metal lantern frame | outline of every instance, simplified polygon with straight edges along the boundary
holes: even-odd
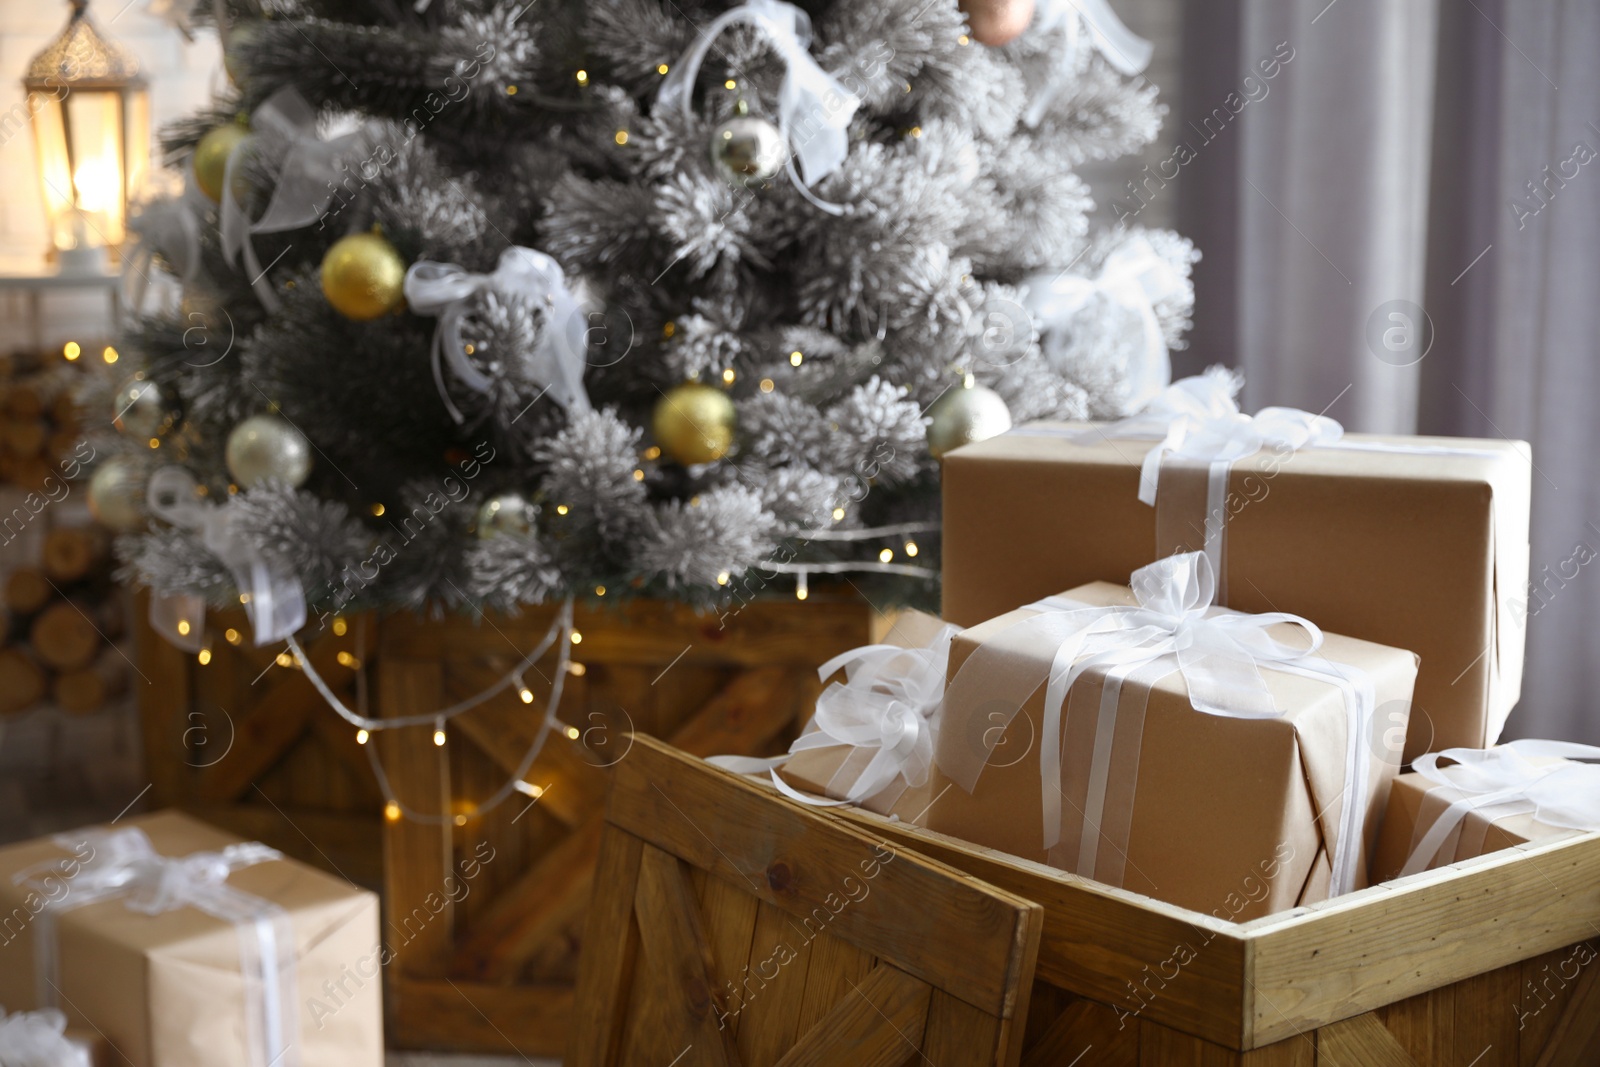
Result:
[[[63,32],[31,61],[23,81],[34,137],[41,189],[51,232],[52,251],[61,262],[101,246],[114,252],[127,234],[128,205],[144,182],[150,159],[150,115],[148,89],[135,57],[105,39],[87,15],[88,0],[71,0],[72,13]]]

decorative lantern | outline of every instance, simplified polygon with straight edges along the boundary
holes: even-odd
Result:
[[[63,32],[32,60],[23,81],[34,132],[38,165],[55,260],[63,271],[92,273],[105,268],[107,250],[115,250],[125,238],[128,202],[142,185],[150,158],[150,117],[146,86],[134,57],[106,40],[87,16],[87,0],[71,0],[72,14]]]

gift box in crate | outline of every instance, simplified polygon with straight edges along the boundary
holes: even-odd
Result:
[[[119,1059],[138,1067],[360,1067],[383,1062],[378,900],[375,895],[175,812],[126,819],[117,827],[86,830],[0,849],[0,909],[6,943],[0,947],[0,1002],[13,1009],[60,1008],[73,1025],[104,1036]]]
[[[1219,573],[1219,603],[1248,612],[1285,611],[1300,614],[1334,632],[1416,652],[1422,658],[1406,759],[1446,746],[1491,745],[1519,695],[1524,646],[1531,467],[1527,445],[1510,441],[1344,435],[1332,420],[1285,409],[1268,409],[1252,419],[1239,413],[1226,378],[1210,375],[1174,384],[1146,415],[1112,425],[1038,424],[953,451],[943,459],[943,616],[968,627],[1045,596],[1097,580],[1120,582],[1135,568],[1174,551],[1207,549]]]
[[[1532,739],[1515,741],[1489,750],[1454,749],[1425,756],[1414,763],[1414,771],[1395,779],[1372,867],[1376,878],[1387,879],[1432,869],[1529,842],[1544,841],[1600,829],[1600,767],[1574,761],[1600,758],[1600,747]]]

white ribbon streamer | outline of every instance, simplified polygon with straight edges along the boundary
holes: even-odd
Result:
[[[15,1013],[7,1016],[0,1007],[0,1064],[4,1067],[94,1067],[89,1049],[65,1036],[66,1018],[61,1011],[54,1009]]]
[[[256,548],[234,529],[234,512],[231,505],[212,505],[199,496],[194,476],[183,467],[167,466],[153,472],[147,490],[147,504],[152,514],[172,525],[199,534],[204,545],[231,571],[252,625],[257,647],[290,637],[306,623],[306,609],[303,587],[296,576],[282,573],[270,567]],[[203,605],[196,599],[152,597],[150,623],[177,646],[185,648],[197,647],[203,620]],[[178,622],[188,623],[186,631]]]
[[[160,253],[187,291],[197,280],[202,265],[201,221],[211,206],[192,178],[186,182],[182,196],[150,201],[143,205],[131,227],[138,233],[138,241],[123,259],[123,284],[129,295],[128,306],[136,313],[142,310],[150,280],[149,271],[156,254]]]
[[[1086,30],[1090,46],[1100,52],[1111,66],[1126,76],[1138,75],[1147,67],[1153,55],[1153,43],[1133,33],[1119,18],[1106,0],[1040,0],[1031,32],[1042,35],[1061,32],[1062,40],[1058,53],[1057,71],[1049,84],[1038,90],[1023,117],[1029,127],[1037,126],[1048,109],[1072,78],[1081,38]]]
[[[1171,365],[1167,342],[1154,304],[1180,295],[1185,279],[1169,262],[1158,254],[1144,235],[1135,233],[1108,255],[1098,275],[1093,277],[1043,272],[1026,279],[1025,307],[1038,325],[1041,336],[1041,346],[1048,360],[1059,367],[1066,360],[1072,319],[1098,295],[1136,314],[1142,323],[1143,349],[1140,362],[1127,368],[1125,411],[1137,411],[1157,400],[1171,382]]]
[[[818,208],[839,215],[845,209],[817,198],[809,188],[841,168],[848,154],[848,126],[862,101],[836,78],[821,68],[809,52],[812,36],[809,15],[785,0],[749,0],[725,12],[703,28],[680,62],[673,65],[658,89],[657,105],[679,108],[686,119],[692,116],[692,99],[697,75],[716,38],[729,26],[743,22],[763,32],[785,66],[785,74],[779,90],[778,128],[790,150],[785,166],[798,191]]]
[[[486,291],[525,296],[544,306],[547,318],[535,349],[526,355],[528,377],[545,388],[543,392],[569,412],[587,411],[591,407],[581,380],[586,366],[588,324],[581,305],[568,288],[561,267],[550,256],[530,248],[514,246],[503,251],[494,273],[474,274],[458,266],[422,260],[409,267],[404,282],[404,295],[410,309],[418,314],[439,316],[432,348],[432,366],[437,389],[448,412],[459,425],[466,419],[450,398],[444,378],[445,364],[462,384],[477,393],[488,394],[494,380],[480,370],[467,353],[467,343],[461,332],[475,296]]]
[[[286,86],[273,94],[251,114],[251,125],[254,132],[274,131],[288,142],[270,201],[260,218],[252,223],[233,195],[234,178],[245,148],[254,138],[243,139],[230,155],[226,165],[220,209],[220,230],[223,253],[231,266],[242,256],[254,290],[267,311],[277,312],[281,305],[258,259],[251,238],[255,234],[276,233],[308,226],[316,222],[334,199],[342,161],[354,152],[363,136],[360,130],[324,142],[318,135],[316,112],[295,88]]]
[[[276,904],[226,885],[234,870],[282,858],[281,854],[259,843],[236,843],[219,852],[199,852],[183,857],[166,857],[156,852],[148,836],[139,828],[56,836],[53,843],[75,853],[86,843],[93,851],[71,879],[69,893],[54,900],[41,879],[60,865],[53,860],[15,874],[15,883],[30,886],[51,902],[37,917],[35,961],[38,1001],[47,1008],[55,1007],[58,986],[59,948],[54,919],[59,913],[103,901],[121,900],[131,912],[152,916],[190,907],[233,925],[238,935],[248,1020],[250,1053],[254,1067],[295,1067],[299,1062],[293,931],[287,913]]]
[[[838,655],[819,667],[819,678],[824,681],[843,668],[847,680],[829,685],[818,699],[810,728],[791,744],[788,755],[765,760],[736,756],[714,756],[707,762],[740,773],[770,773],[775,786],[787,796],[818,807],[861,803],[902,779],[907,787],[925,785],[930,773],[951,642],[959,628],[947,625],[923,648],[908,648],[892,644],[867,645]],[[841,746],[872,751],[870,761],[857,772],[849,760],[827,789],[836,799],[819,798],[793,789],[775,771],[798,752]]]
[[[1435,785],[1431,792],[1449,790],[1461,795],[1452,801],[1417,842],[1400,874],[1407,875],[1423,871],[1470,812],[1483,811],[1495,818],[1531,813],[1540,823],[1559,828],[1586,831],[1600,830],[1600,765],[1572,762],[1533,762],[1537,760],[1600,760],[1600,747],[1559,741],[1523,739],[1485,750],[1454,748],[1425,755],[1414,762],[1413,770]],[[1440,759],[1453,760],[1455,765],[1440,767]]]
[[[1316,656],[1324,638],[1318,626],[1300,616],[1279,612],[1254,615],[1213,608],[1216,581],[1205,554],[1184,552],[1134,571],[1131,584],[1139,606],[1090,607],[1058,596],[1028,606],[1038,613],[1016,624],[1053,641],[1057,647],[1046,681],[1014,669],[1009,656],[988,643],[975,650],[951,682],[945,698],[950,707],[1001,707],[978,744],[939,746],[939,768],[971,793],[1004,729],[1043,683],[1045,692],[1039,744],[1045,849],[1052,849],[1061,839],[1061,733],[1063,706],[1076,681],[1089,672],[1119,679],[1104,695],[1101,729],[1109,729],[1122,693],[1146,701],[1153,683],[1173,668],[1182,674],[1194,710],[1232,718],[1275,718],[1281,715],[1260,672],[1263,667],[1316,679],[1340,688],[1347,712],[1346,787],[1338,840],[1331,843],[1334,894],[1350,891],[1358,871],[1370,768],[1366,757],[1375,704],[1374,686],[1365,673]],[[1270,628],[1281,623],[1301,627],[1309,641],[1304,647],[1286,644],[1270,635]],[[1108,782],[1110,744],[1097,741],[1092,782]],[[1143,670],[1164,661],[1168,671]],[[1085,836],[1098,832],[1097,826],[1085,826]]]

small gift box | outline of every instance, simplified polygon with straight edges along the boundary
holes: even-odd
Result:
[[[378,901],[375,895],[173,811],[123,820],[117,828],[89,829],[0,849],[0,1002],[14,1009],[61,1008],[70,1024],[104,1036],[119,1062],[142,1067],[377,1067],[383,1062]]]
[[[1121,582],[1134,568],[1176,551],[1207,550],[1217,573],[1220,603],[1246,612],[1290,611],[1339,633],[1417,652],[1422,659],[1406,759],[1445,746],[1483,747],[1493,742],[1520,693],[1526,617],[1531,466],[1527,445],[1510,441],[1348,435],[1331,419],[1280,407],[1245,416],[1233,400],[1234,379],[1214,373],[1174,383],[1143,415],[1111,425],[1036,424],[951,452],[943,458],[943,617],[969,627],[1052,593],[1096,581]]]
[[[930,786],[933,796],[922,826],[1238,922],[1364,886],[1367,852],[1389,783],[1399,766],[1399,737],[1374,728],[1377,707],[1405,716],[1417,670],[1413,653],[1321,632],[1307,620],[1278,613],[1254,616],[1212,607],[1210,564],[1202,553],[1177,555],[1134,572],[1132,588],[1092,583],[961,631],[953,641]]]
[[[1600,767],[1573,761],[1600,758],[1600,747],[1541,740],[1518,740],[1489,750],[1451,749],[1416,760],[1413,772],[1398,777],[1391,792],[1373,863],[1374,880],[1385,880],[1443,866],[1525,843],[1600,829]]]

